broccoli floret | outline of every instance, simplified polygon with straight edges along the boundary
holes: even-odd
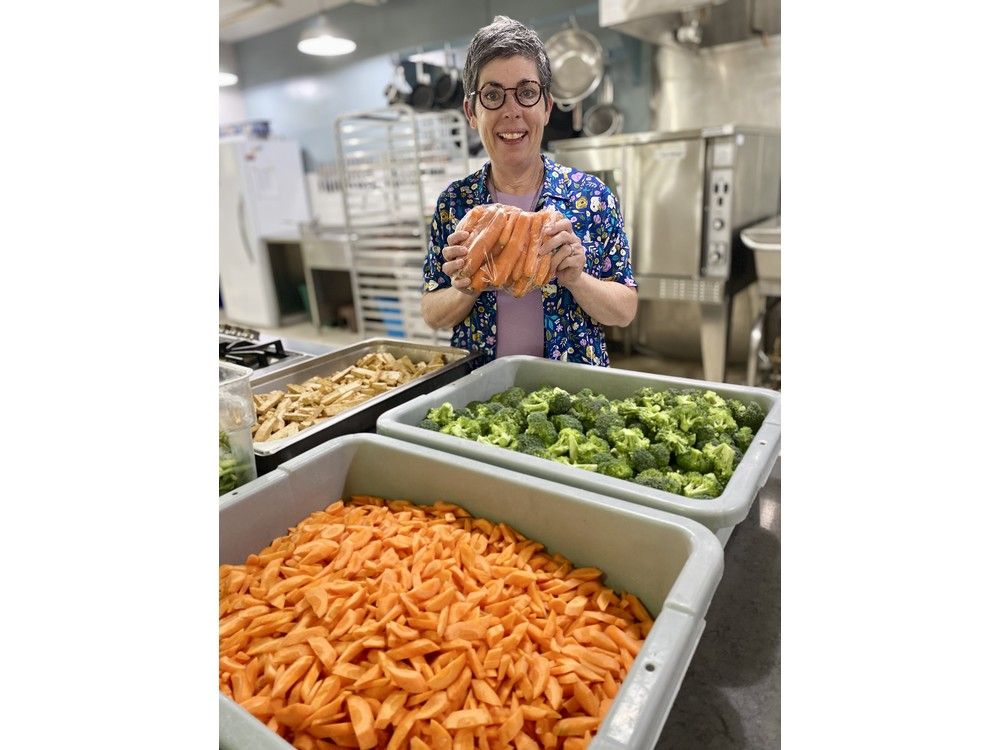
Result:
[[[680,430],[686,433],[695,434],[697,428],[705,424],[706,412],[704,405],[694,400],[693,397],[681,395],[677,397],[675,406],[673,407],[672,414],[677,419],[678,425]]]
[[[573,403],[573,397],[566,391],[555,386],[552,390],[549,405],[549,415],[560,415],[569,413]]]
[[[456,410],[455,413],[455,418],[461,417],[465,417],[473,419],[477,419],[477,416],[470,410],[466,406]]]
[[[731,435],[735,444],[741,451],[746,452],[753,440],[753,430],[746,426],[740,428]]]
[[[676,462],[678,467],[685,471],[693,472],[707,473],[713,471],[713,462],[707,455],[700,450],[692,447],[682,452],[676,454]]]
[[[578,419],[570,414],[558,413],[550,419],[558,431],[569,428],[577,430],[582,433],[585,432],[582,425]]]
[[[730,399],[726,403],[738,427],[749,427],[754,434],[760,429],[766,416],[764,409],[755,402],[742,402],[735,399]]]
[[[538,412],[548,415],[549,409],[549,401],[537,391],[527,395],[519,402],[518,407],[521,411],[527,414]]]
[[[648,449],[654,459],[657,468],[661,470],[665,470],[669,467],[672,453],[668,445],[661,443],[652,443]]]
[[[724,488],[717,478],[713,473],[700,474],[693,472],[688,472],[685,476],[687,481],[683,488],[683,492],[684,496],[692,498],[711,498],[718,497],[722,492]]]
[[[656,407],[659,409],[664,409],[668,407],[670,402],[671,396],[669,392],[650,387],[645,387],[635,392],[632,397],[633,401],[641,406],[650,407]]]
[[[451,403],[447,402],[439,406],[428,410],[426,418],[435,421],[438,425],[442,427],[454,420],[456,416],[455,411]]]
[[[648,448],[637,448],[628,454],[627,460],[634,473],[637,475],[647,470],[655,470],[657,465],[654,457]]]
[[[596,459],[599,454],[606,453],[611,458],[611,446],[604,439],[593,433],[593,431],[585,436],[585,441],[579,443],[577,447],[577,461],[584,463],[597,463]]]
[[[610,407],[610,402],[606,397],[593,393],[590,389],[586,388],[580,391],[573,400],[570,413],[578,419],[587,430],[594,428],[599,415]]]
[[[576,463],[578,456],[578,448],[579,444],[586,441],[586,436],[581,432],[572,428],[568,428],[560,430],[556,441],[548,447],[549,457],[566,456],[571,463]]]
[[[544,458],[547,457],[546,445],[537,435],[522,433],[517,436],[515,444],[512,447],[519,452]]]
[[[724,408],[727,404],[725,399],[712,390],[705,390],[701,392],[701,400],[711,407],[720,407]]]
[[[619,456],[626,456],[638,448],[648,448],[650,444],[650,440],[639,430],[632,428],[619,428],[611,432],[608,437],[615,450]]]
[[[541,439],[545,446],[549,446],[556,442],[558,437],[558,433],[554,425],[546,419],[536,419],[532,420],[529,415],[528,423],[525,432],[530,435],[534,435]]]
[[[674,455],[684,451],[695,444],[695,435],[682,432],[677,428],[666,428],[658,431],[654,437],[655,442],[667,446]]]
[[[537,423],[545,422],[549,421],[546,412],[529,412],[525,418],[526,425]]]
[[[655,469],[648,469],[637,475],[633,481],[648,487],[673,494],[683,494],[684,483],[682,475],[673,472],[669,473],[662,473]]]
[[[611,431],[626,427],[626,418],[617,412],[610,410],[605,410],[600,413],[595,420],[593,428],[602,438],[607,439]]]
[[[620,460],[609,451],[598,451],[591,459],[592,462],[598,465],[602,465]]]
[[[440,425],[434,420],[429,418],[425,418],[419,422],[417,426],[421,428],[436,431],[440,431]]]
[[[518,386],[514,386],[492,396],[489,400],[501,403],[502,405],[516,408],[520,402],[526,395],[524,389]]]
[[[442,427],[440,431],[441,433],[474,440],[480,437],[482,433],[481,428],[478,421],[470,417],[464,416],[458,416],[455,420]]]
[[[597,472],[620,479],[630,479],[633,475],[632,469],[624,459],[620,458],[597,464]]]
[[[612,409],[618,414],[626,420],[637,415],[642,407],[631,398],[616,400],[611,403]]]
[[[516,424],[512,422],[495,421],[483,429],[478,441],[495,445],[506,448],[511,446],[517,440],[518,428]]]
[[[473,400],[468,403],[465,408],[467,408],[474,413],[478,413],[477,410],[480,407],[484,405],[489,402],[485,402],[477,400]]]
[[[715,442],[707,444],[702,450],[702,453],[709,458],[712,463],[714,473],[720,480],[725,481],[731,477],[741,457],[731,445],[723,442]]]

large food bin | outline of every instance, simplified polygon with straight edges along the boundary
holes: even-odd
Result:
[[[708,527],[725,543],[734,526],[745,519],[760,487],[766,482],[780,450],[780,393],[771,390],[563,362],[528,356],[512,356],[498,359],[440,389],[385,412],[376,423],[378,433],[591,491],[692,518]],[[703,388],[712,390],[724,397],[758,402],[767,414],[765,421],[721,495],[712,499],[693,499],[495,446],[417,427],[429,408],[449,402],[457,409],[475,400],[485,400],[495,393],[514,386],[530,391],[545,385],[558,386],[572,393],[586,387],[611,399],[622,398],[643,387]]]
[[[375,430],[377,418],[385,411],[417,395],[428,393],[470,372],[482,363],[483,357],[480,353],[447,346],[384,338],[372,338],[325,355],[314,357],[252,382],[252,392],[256,395],[284,389],[291,384],[299,385],[315,376],[327,377],[342,370],[368,354],[386,352],[398,359],[407,355],[413,363],[430,361],[435,354],[442,354],[446,362],[444,366],[376,396],[340,414],[323,421],[287,438],[265,442],[254,442],[253,446],[258,476],[271,471],[281,463],[333,438],[343,435]]]
[[[718,540],[704,527],[681,517],[526,476],[377,435],[359,434],[335,439],[281,465],[277,470],[225,496],[220,507],[220,564],[240,564],[311,513],[352,494],[368,494],[427,505],[442,499],[462,506],[475,516],[506,523],[580,566],[597,566],[605,572],[605,583],[618,591],[625,589],[638,596],[655,619],[653,627],[590,746],[593,750],[652,749],[655,745],[704,628],[704,617],[723,572],[723,552]],[[220,693],[220,749],[290,748],[289,744],[224,694]]]

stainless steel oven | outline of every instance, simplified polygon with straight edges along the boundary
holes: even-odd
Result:
[[[700,315],[700,347],[706,380],[724,381],[733,295],[754,281],[752,256],[739,239],[740,230],[760,220],[779,213],[780,133],[774,129],[726,125],[717,127],[673,132],[654,132],[556,141],[549,144],[555,161],[599,176],[618,197],[631,247],[633,272],[639,285],[640,313],[625,337],[626,348],[649,337],[648,327],[655,324],[655,306],[663,301],[676,300],[697,303]]]

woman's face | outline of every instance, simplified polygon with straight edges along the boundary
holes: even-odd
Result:
[[[514,90],[509,90],[500,109],[490,110],[484,107],[478,95],[473,109],[469,99],[465,100],[464,108],[471,127],[476,128],[492,162],[508,168],[529,167],[540,153],[544,127],[548,123],[553,103],[551,97],[544,95],[531,107],[524,107],[517,101]],[[492,83],[511,89],[526,81],[540,82],[540,77],[535,63],[521,55],[508,58],[496,58],[486,65],[480,71],[477,89],[481,91],[485,85]]]

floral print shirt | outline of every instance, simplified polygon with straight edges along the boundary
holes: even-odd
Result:
[[[536,211],[551,206],[569,219],[586,252],[585,272],[599,279],[636,287],[631,268],[629,246],[616,198],[599,179],[584,172],[560,165],[543,156],[545,176]],[[551,359],[604,366],[610,365],[603,328],[578,305],[570,291],[553,280],[542,288],[545,356]],[[493,202],[487,187],[488,164],[463,180],[454,182],[439,196],[430,226],[428,251],[424,264],[424,292],[430,292],[450,286],[452,281],[443,271],[443,248],[458,222],[475,205]],[[454,328],[451,342],[454,347],[480,350],[490,362],[496,357],[497,309],[496,292],[488,291],[479,295],[468,317]]]

